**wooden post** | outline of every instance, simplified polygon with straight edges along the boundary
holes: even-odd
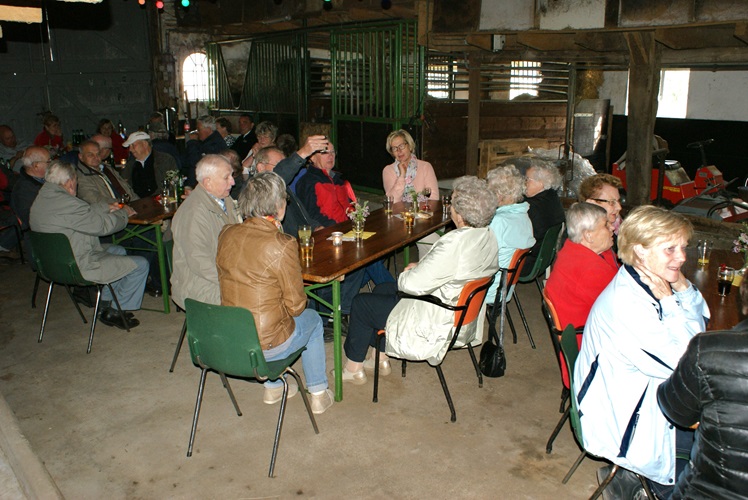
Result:
[[[626,175],[628,198],[628,203],[636,206],[650,203],[651,177],[654,127],[657,109],[657,101],[660,79],[660,56],[656,46],[654,32],[639,32],[625,33],[630,55],[629,68],[629,77]]]
[[[480,134],[480,103],[481,99],[480,88],[480,63],[475,55],[471,54],[469,58],[469,91],[466,148],[466,166],[465,171],[467,175],[478,175],[479,152],[478,145]]]

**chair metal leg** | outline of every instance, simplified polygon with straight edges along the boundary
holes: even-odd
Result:
[[[606,479],[601,483],[595,491],[590,498],[590,500],[594,500],[598,498],[613,479],[619,469],[619,465],[614,465],[610,473]]]
[[[16,236],[18,248],[22,265],[25,265],[24,249],[23,248],[21,231],[19,227],[20,226],[14,225],[13,228]]]
[[[562,390],[561,397],[561,403],[559,409],[559,413],[564,413],[566,407],[566,403],[569,399],[570,395],[570,390],[564,387]]]
[[[87,354],[91,352],[93,339],[99,311],[101,299],[102,291],[102,286],[97,286],[97,297],[94,309],[94,313],[91,327],[87,349]]]
[[[284,375],[280,377],[283,382],[283,391],[281,400],[279,413],[274,440],[268,476],[270,478],[274,477],[273,476],[274,469],[278,446],[282,428],[285,412],[288,390],[288,384],[284,373]]]
[[[527,320],[517,293],[515,293],[514,298],[516,302],[516,305],[521,317],[522,322],[527,334],[530,343],[532,348],[534,349],[536,348]]]
[[[406,360],[403,359],[402,362],[402,372],[401,377],[404,378],[406,377]]]
[[[191,457],[192,455],[193,446],[196,433],[197,426],[203,395],[206,377],[208,369],[203,367],[201,373],[197,396],[196,404],[193,419],[191,432],[188,446],[187,457]]]
[[[67,292],[69,296],[81,318],[84,324],[88,323],[88,322],[81,310],[79,305],[77,301],[75,299],[69,285],[64,285]]]
[[[186,318],[185,318],[176,347],[171,365],[169,371],[169,372],[173,372],[176,363],[186,334]]]
[[[479,384],[479,388],[483,388],[483,378],[475,354],[474,350],[471,344],[468,344],[468,349],[478,380]]]
[[[652,492],[647,479],[643,476],[638,474],[637,475],[644,489],[648,499],[651,500],[656,500],[656,496]]]
[[[570,405],[566,409],[561,418],[554,429],[547,442],[546,447],[546,454],[550,454],[552,451],[552,446],[555,439],[558,435],[562,428],[563,428],[564,424],[569,417],[570,409]]]
[[[507,307],[506,316],[506,318],[509,324],[510,328],[512,332],[513,342],[515,344],[517,344],[517,335],[510,312]]]
[[[296,371],[291,367],[287,367],[285,372],[289,373],[296,379],[300,394],[301,394],[311,422],[316,435],[319,434],[319,430],[317,426],[316,421],[309,402],[306,389],[300,377]]]
[[[574,473],[583,460],[587,454],[587,452],[583,450],[574,463],[562,481],[562,484],[566,484]]]
[[[36,308],[36,298],[39,286],[41,279],[38,273],[36,273],[36,276],[31,299],[31,306],[32,308]]]
[[[446,398],[450,409],[451,415],[451,422],[456,422],[456,414],[452,399],[447,386],[446,381],[441,368],[441,365],[436,365],[436,370]]]
[[[382,335],[378,334],[378,336],[375,348],[374,378],[373,387],[373,397],[372,402],[377,404],[378,400],[378,393],[379,371],[379,361],[381,340],[384,339]]]
[[[234,406],[236,412],[238,416],[242,416],[242,413],[239,407],[234,395],[227,378],[224,373],[218,372],[223,384],[227,391]]]
[[[43,318],[40,330],[38,341],[40,344],[42,341],[43,335],[48,314],[51,296],[53,290],[54,282],[50,282],[48,293],[45,304],[45,310],[44,308]]]

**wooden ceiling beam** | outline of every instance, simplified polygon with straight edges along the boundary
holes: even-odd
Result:
[[[740,42],[736,37],[736,29],[735,25],[717,25],[715,26],[706,26],[671,28],[657,28],[655,31],[655,38],[657,42],[669,48],[674,50],[697,49],[715,47],[730,47],[739,46]]]
[[[745,44],[748,44],[748,23],[744,22],[736,23],[734,33],[734,37],[736,38]]]
[[[584,32],[580,32],[575,35],[575,43],[584,48],[597,52],[625,52],[629,49],[621,32]]]
[[[493,35],[489,34],[474,34],[472,35],[467,35],[465,39],[466,43],[472,46],[485,50],[491,51],[493,46],[492,39]]]
[[[575,42],[575,33],[557,33],[524,31],[526,32],[517,32],[517,42],[522,45],[537,50],[547,51],[570,50],[577,49]]]
[[[0,5],[0,21],[5,21],[27,23],[41,23],[42,19],[42,9],[39,7],[30,7],[16,6]]]

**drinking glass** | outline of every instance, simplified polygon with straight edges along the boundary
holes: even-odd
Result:
[[[735,270],[731,267],[721,266],[719,270],[718,279],[718,292],[720,296],[724,296],[729,295],[734,277]]]
[[[411,211],[406,211],[402,213],[403,221],[404,219],[405,223],[406,227],[412,227],[414,223],[415,214]]]
[[[386,215],[390,216],[392,213],[392,206],[394,203],[394,198],[391,196],[385,196],[383,199],[383,204],[384,210]]]
[[[301,254],[301,258],[304,263],[308,265],[313,258],[314,238],[310,236],[310,237],[306,239],[302,239],[300,243]]]
[[[431,193],[431,188],[429,187],[425,187],[422,192],[426,197],[430,197]]]
[[[712,242],[709,240],[699,240],[697,244],[697,262],[699,266],[705,266],[709,264],[710,256],[712,249]]]
[[[298,234],[299,238],[302,242],[308,240],[311,236],[312,230],[310,225],[299,225],[298,228]]]
[[[451,202],[451,195],[445,195],[442,197],[443,215],[444,217],[448,217],[451,216],[451,210],[450,212]]]
[[[331,236],[332,236],[332,240],[333,246],[338,247],[342,245],[343,239],[343,233],[341,232],[333,232]]]

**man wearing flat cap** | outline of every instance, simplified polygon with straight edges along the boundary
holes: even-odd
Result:
[[[132,187],[136,194],[142,198],[154,195],[160,191],[166,176],[167,171],[178,169],[174,158],[167,154],[153,150],[149,133],[139,131],[129,135],[123,146],[128,147],[131,154],[121,174]]]

